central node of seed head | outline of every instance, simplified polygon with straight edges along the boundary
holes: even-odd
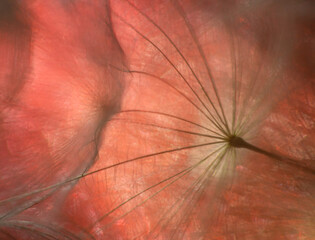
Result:
[[[229,146],[237,148],[242,148],[246,147],[247,144],[242,138],[235,135],[232,135],[227,138],[227,143],[228,141]]]

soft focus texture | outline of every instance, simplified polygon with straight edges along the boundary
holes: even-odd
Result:
[[[315,7],[312,1],[281,1],[149,0],[1,0],[0,8],[0,239],[190,239],[245,240],[249,239],[302,240],[315,239],[315,175],[315,156],[314,13]],[[249,150],[230,147],[228,137],[236,135],[264,150],[295,161],[297,165],[306,166],[310,172]]]

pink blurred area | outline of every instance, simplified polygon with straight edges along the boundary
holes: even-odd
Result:
[[[226,134],[214,124],[224,122],[248,141],[265,150],[289,157],[314,169],[315,145],[314,133],[315,105],[314,72],[314,5],[309,1],[227,1],[205,0],[196,1],[138,0],[65,0],[31,1],[3,0],[0,6],[0,239],[215,239],[219,240],[284,239],[313,239],[315,235],[314,175],[245,149],[223,152],[224,143],[213,137]],[[204,170],[219,159],[218,169],[212,172]],[[188,170],[211,153],[207,160]]]

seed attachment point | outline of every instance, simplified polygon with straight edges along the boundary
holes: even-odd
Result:
[[[233,135],[232,135],[227,138],[227,143],[228,141],[229,146],[237,148],[244,148],[248,147],[248,143],[246,142],[240,137]]]

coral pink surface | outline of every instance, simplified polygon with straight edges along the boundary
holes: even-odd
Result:
[[[314,5],[310,1],[206,0],[29,0],[1,0],[0,5],[0,239],[119,239],[256,240],[310,240],[315,238],[315,143],[314,26]],[[290,160],[293,164],[243,148],[235,148],[228,143],[231,136],[237,136],[267,152]]]

